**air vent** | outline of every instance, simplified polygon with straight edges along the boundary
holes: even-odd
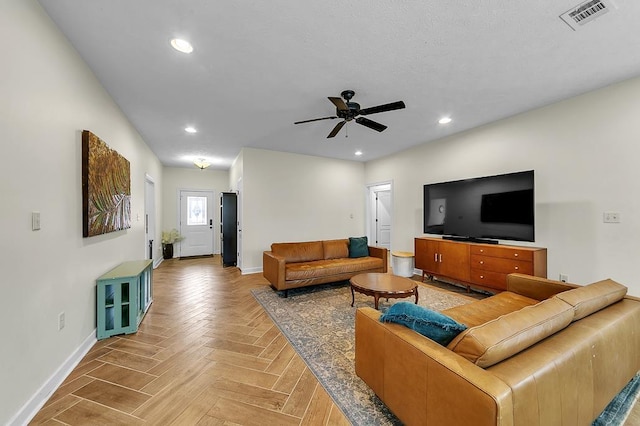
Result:
[[[614,9],[615,7],[611,0],[588,0],[574,7],[560,16],[560,18],[574,30],[578,30],[582,26],[590,22]]]

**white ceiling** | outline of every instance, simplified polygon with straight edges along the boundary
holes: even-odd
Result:
[[[367,161],[640,75],[640,1],[616,0],[609,12],[574,31],[558,17],[581,2],[572,0],[506,1],[401,1],[384,0],[349,2],[334,0],[315,2],[292,0],[181,1],[170,0],[39,0],[164,165],[193,168],[193,158],[203,157],[215,163],[213,167],[227,170],[243,146],[359,161]],[[333,140],[326,137],[339,120],[328,120],[296,125],[295,121],[335,115],[335,107],[326,97],[339,95],[345,88],[356,91],[354,99],[364,108],[400,100],[405,101],[406,109],[366,116],[390,127],[381,134],[351,121]],[[187,56],[172,49],[168,43],[174,36],[190,40],[195,51]],[[454,119],[449,125],[439,125],[437,120],[448,114]],[[185,126],[197,127],[197,134],[186,134]],[[360,158],[353,155],[357,149],[364,151]]]

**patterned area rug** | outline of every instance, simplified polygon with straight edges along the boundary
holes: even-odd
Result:
[[[637,373],[635,376],[625,387],[608,405],[600,415],[593,423],[594,426],[625,425],[637,425],[638,400],[640,392],[640,373]]]
[[[374,307],[373,297],[355,293],[355,306],[351,308],[351,294],[349,284],[345,283],[317,286],[301,289],[289,290],[289,298],[282,297],[269,287],[252,290],[253,295],[261,304],[351,422],[356,425],[395,425],[401,423],[355,373],[354,360],[355,355],[354,338],[355,307],[370,306]],[[475,299],[421,285],[419,289],[419,304],[434,310],[441,310],[468,303]],[[379,299],[379,309],[384,312],[390,305],[399,301],[414,301],[413,297],[404,299]]]

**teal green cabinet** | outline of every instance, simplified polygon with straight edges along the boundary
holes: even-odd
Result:
[[[97,307],[96,311],[97,319],[97,340],[103,339],[114,335],[135,333],[139,325],[153,300],[152,273],[152,260],[137,260],[123,263],[97,279]]]

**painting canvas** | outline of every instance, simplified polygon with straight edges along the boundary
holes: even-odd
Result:
[[[90,131],[84,130],[82,134],[82,181],[83,203],[83,236],[88,237],[126,229],[131,227],[131,215],[130,164],[128,160],[112,149],[103,141]]]

